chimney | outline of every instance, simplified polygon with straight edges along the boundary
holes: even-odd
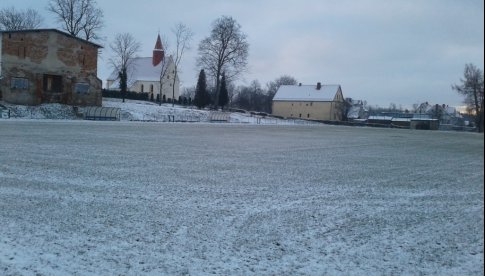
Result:
[[[319,82],[317,82],[317,86],[316,89],[319,90],[321,89],[321,83]]]

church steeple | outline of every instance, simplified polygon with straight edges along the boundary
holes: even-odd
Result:
[[[164,58],[164,51],[159,33],[158,35],[154,50],[153,51],[152,62],[153,66],[156,66],[162,62]]]

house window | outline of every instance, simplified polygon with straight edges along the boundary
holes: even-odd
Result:
[[[19,47],[18,50],[18,57],[21,58],[25,58],[26,56],[26,48],[24,47]]]
[[[54,75],[44,75],[43,78],[43,85],[44,91],[48,92],[61,93],[63,90],[62,76]]]
[[[153,93],[154,91],[154,87],[152,83],[150,86],[150,92]]]
[[[310,102],[310,106],[314,105],[313,104],[313,102]]]
[[[144,90],[144,85],[142,83],[141,87],[141,91],[143,94]]]
[[[300,119],[302,116],[301,112],[299,115]]]
[[[307,118],[310,118],[310,114],[307,114]]]
[[[85,83],[76,83],[75,86],[75,92],[78,94],[89,94],[89,84]]]
[[[12,78],[11,81],[11,89],[22,90],[27,90],[29,87],[29,83],[27,79],[25,78]]]

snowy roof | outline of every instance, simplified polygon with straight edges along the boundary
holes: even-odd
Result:
[[[430,104],[426,102],[420,105],[415,112],[418,113],[427,113],[431,114],[435,112],[436,112],[436,107],[437,107],[443,112],[451,116],[460,117],[462,116],[457,111],[455,107],[448,106],[442,105],[436,105]]]
[[[372,115],[374,116],[370,116],[369,115],[368,120],[392,120],[393,118],[392,116],[388,116]]]
[[[393,117],[391,120],[391,121],[396,122],[410,122],[411,120],[411,118],[397,118]]]
[[[362,106],[358,105],[353,105],[349,110],[347,114],[347,118],[351,119],[355,119],[359,118],[362,112]]]
[[[152,61],[152,57],[141,57],[133,58],[130,65],[128,69],[128,88],[132,85],[137,81],[160,81],[160,74],[162,69],[166,62],[172,62],[172,57],[170,56],[162,61],[161,63],[156,66],[153,66]],[[117,80],[110,86],[117,88],[119,87],[118,77],[118,73],[115,69],[109,77],[108,80]]]
[[[281,85],[273,98],[274,101],[333,101],[335,97],[339,90],[341,90],[340,85],[321,85],[321,87],[318,91],[316,85]]]

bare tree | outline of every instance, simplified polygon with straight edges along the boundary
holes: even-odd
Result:
[[[29,29],[34,29],[39,28],[43,21],[42,17],[40,15],[37,11],[32,9],[28,9],[23,11],[21,10],[17,11],[13,6],[8,8],[4,8],[0,10],[0,30],[13,31]]]
[[[211,76],[215,79],[216,99],[218,99],[220,87],[221,75],[224,70],[227,80],[231,80],[245,70],[246,70],[249,47],[245,34],[241,32],[241,27],[232,17],[224,16],[214,21],[211,35],[200,42],[198,50],[199,52],[197,63],[200,67],[205,68]],[[216,106],[219,104],[216,101]]]
[[[452,89],[465,96],[465,102],[470,110],[474,113],[475,117],[475,122],[478,127],[479,132],[484,132],[484,81],[483,72],[478,68],[474,65],[470,63],[465,65],[464,75],[464,79],[461,79],[462,85],[452,85]]]
[[[281,85],[295,85],[297,84],[297,80],[293,77],[288,75],[283,75],[278,78],[268,83],[267,84],[268,95],[272,96],[270,97],[274,96]]]
[[[174,64],[175,68],[174,73],[172,89],[172,106],[174,106],[175,90],[175,84],[177,79],[179,67],[180,62],[186,50],[190,49],[190,43],[192,38],[194,34],[186,25],[182,23],[178,23],[172,30],[175,36],[175,48],[173,56],[174,60]]]
[[[125,102],[125,96],[127,89],[128,73],[136,54],[141,48],[141,44],[135,40],[135,38],[129,33],[120,33],[122,34],[117,34],[114,40],[110,45],[111,50],[113,51],[113,55],[110,59],[111,66],[117,71],[120,83],[120,89],[122,94],[123,102]]]
[[[80,37],[80,33],[84,34],[84,39],[88,40],[97,39],[98,37],[97,33],[103,25],[103,11],[96,7],[96,0],[50,0],[47,10],[53,13],[57,16],[57,20],[63,25],[63,29],[75,37]]]
[[[82,30],[84,34],[84,38],[89,41],[90,40],[96,40],[100,38],[98,34],[98,33],[104,25],[103,20],[104,15],[102,10],[98,8],[93,5],[89,5],[86,11],[86,14],[82,28]]]
[[[158,100],[159,102],[160,107],[162,103],[163,86],[166,81],[166,78],[169,78],[169,68],[170,62],[169,62],[172,57],[168,57],[168,58],[164,56],[162,59],[160,71],[160,79],[159,94],[159,98]],[[168,39],[164,36],[160,38],[163,49],[160,49],[165,52],[169,50],[169,44]]]

